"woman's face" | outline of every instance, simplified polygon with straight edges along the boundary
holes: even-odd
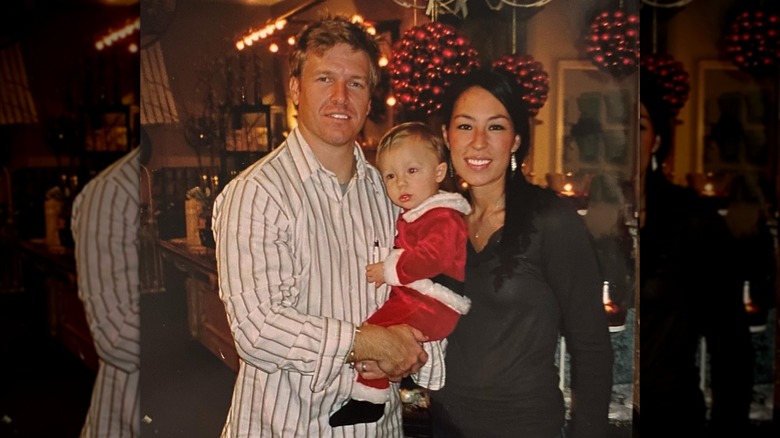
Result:
[[[657,146],[656,133],[651,119],[649,113],[644,105],[640,103],[640,158],[640,176],[643,180],[646,173],[653,153]]]
[[[449,125],[442,128],[444,140],[448,142],[455,171],[472,189],[479,187],[499,184],[503,187],[510,156],[520,146],[520,136],[516,134],[508,112],[501,102],[486,90],[480,87],[471,87],[463,92],[458,98],[455,103]]]

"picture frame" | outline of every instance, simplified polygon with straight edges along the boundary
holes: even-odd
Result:
[[[268,152],[271,147],[271,106],[258,104],[257,105],[241,104],[232,108],[226,138],[226,150],[233,152]]]
[[[560,60],[557,65],[556,114],[556,143],[555,172],[559,174],[587,176],[606,172],[617,175],[624,179],[630,178],[636,162],[636,145],[638,118],[637,105],[638,73],[623,77],[615,77],[600,69],[588,60]]]
[[[84,108],[85,118],[85,139],[85,151],[92,152],[112,152],[123,153],[129,150],[130,132],[130,106],[119,104],[114,105],[104,105],[88,106]]]
[[[701,60],[697,66],[696,136],[694,156],[696,173],[716,175],[746,173],[763,174],[768,172],[771,160],[769,124],[772,112],[770,92],[749,74],[741,70],[731,62],[719,60]]]

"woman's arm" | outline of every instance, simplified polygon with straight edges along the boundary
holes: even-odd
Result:
[[[571,358],[572,418],[569,430],[573,438],[603,438],[607,433],[609,403],[611,399],[613,354],[606,315],[601,296],[601,280],[597,260],[590,236],[580,216],[566,206],[560,206],[547,215],[542,228],[544,270],[546,278],[557,297],[562,315],[562,329]]]

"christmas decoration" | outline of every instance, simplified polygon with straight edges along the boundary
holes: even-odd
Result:
[[[595,65],[601,69],[617,77],[626,76],[636,71],[639,60],[639,17],[634,14],[629,14],[621,9],[599,12],[591,24],[586,38],[587,54]]]
[[[685,104],[688,98],[690,89],[689,76],[681,62],[674,59],[671,55],[665,54],[657,54],[653,55],[643,55],[641,58],[641,75],[647,75],[651,77],[654,82],[658,84],[663,93],[662,99],[667,105],[672,114],[676,116],[679,111]]]
[[[446,13],[457,15],[461,14],[462,18],[466,18],[468,14],[467,0],[420,0],[419,3],[415,0],[393,0],[396,4],[408,9],[409,8],[424,10],[426,15],[433,16],[437,14]],[[518,8],[536,8],[544,6],[552,2],[552,0],[485,0],[486,7],[493,11],[500,11],[504,6],[508,6]]]
[[[539,110],[545,103],[547,99],[549,88],[549,77],[547,72],[543,68],[542,64],[529,55],[525,54],[514,54],[510,55],[505,55],[491,62],[493,67],[503,69],[514,75],[524,91],[523,100],[526,101],[529,107],[529,112],[532,116],[537,114]]]
[[[371,99],[371,107],[368,115],[368,119],[376,123],[381,123],[386,119],[387,113],[387,105],[386,101],[390,92],[390,72],[389,65],[385,65],[380,67],[379,81],[372,94]]]
[[[423,111],[429,115],[441,108],[443,93],[456,77],[465,74],[479,66],[478,54],[466,38],[458,34],[453,27],[437,22],[430,22],[425,24],[409,28],[395,44],[390,65],[391,87],[400,105],[412,111]]]
[[[775,68],[780,60],[780,17],[776,14],[758,10],[741,12],[730,25],[724,36],[725,44],[725,51],[728,58],[741,69],[754,74],[760,74],[768,72]]]
[[[694,0],[683,0],[673,1],[669,0],[662,2],[657,1],[653,0],[642,0],[642,2],[650,6],[662,8],[676,8],[685,6]]]

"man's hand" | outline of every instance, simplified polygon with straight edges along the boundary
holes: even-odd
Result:
[[[406,324],[391,326],[387,328],[370,324],[363,324],[360,329],[360,333],[356,335],[354,349],[356,362],[367,360],[375,361],[380,370],[392,381],[397,382],[403,378],[418,372],[428,359],[427,354],[420,345],[429,339],[420,331]]]
[[[384,276],[384,263],[382,262],[367,265],[366,270],[367,278],[369,282],[374,283],[375,286],[378,287],[385,283]]]
[[[382,371],[379,367],[377,362],[372,360],[365,360],[356,363],[355,370],[359,373],[361,377],[368,380],[381,379],[389,379],[390,377]]]

